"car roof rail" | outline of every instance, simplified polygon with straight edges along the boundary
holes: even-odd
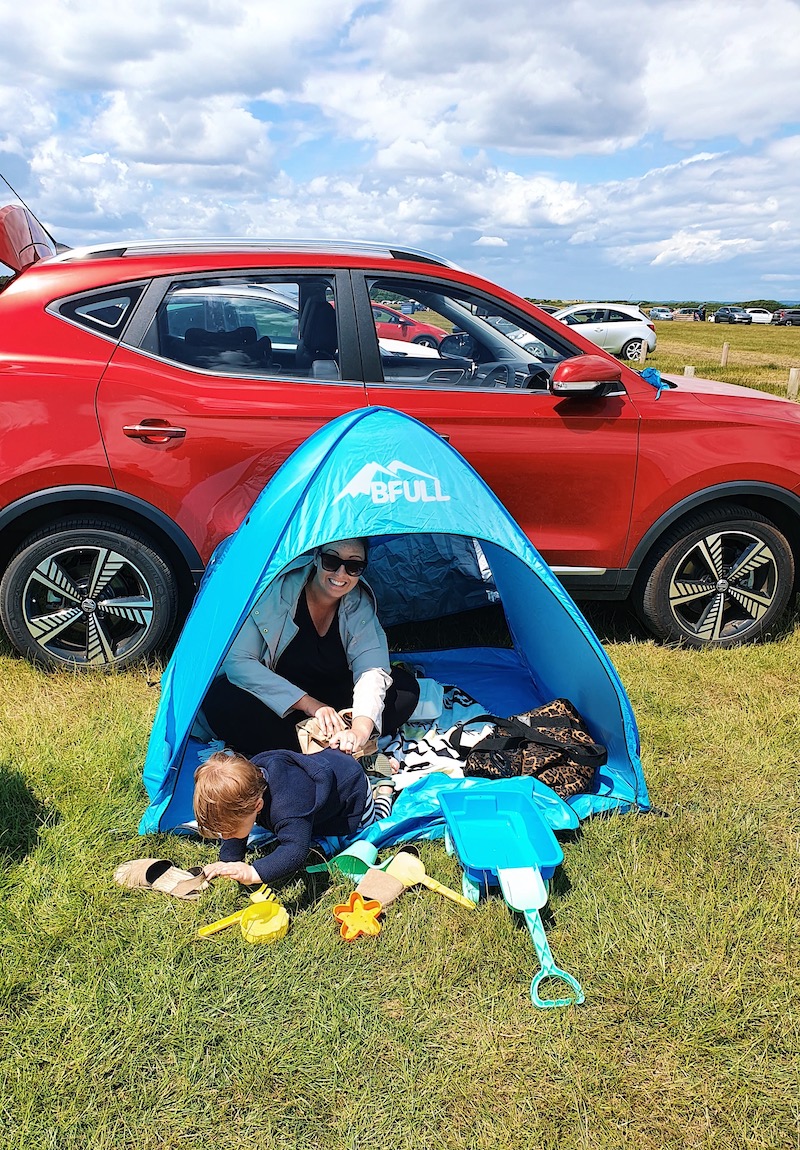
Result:
[[[73,248],[51,258],[48,262],[59,262],[80,260],[131,257],[149,255],[186,255],[195,254],[292,252],[368,256],[433,264],[458,269],[458,265],[444,258],[420,249],[370,241],[330,240],[306,240],[266,239],[262,240],[222,238],[214,239],[154,240],[104,244]]]

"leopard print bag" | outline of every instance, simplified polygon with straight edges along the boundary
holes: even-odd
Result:
[[[469,720],[470,724],[483,720],[493,722],[493,731],[471,748],[462,747],[461,730],[457,729],[450,737],[450,742],[465,762],[464,775],[492,779],[500,779],[523,775],[535,776],[563,798],[591,791],[594,785],[597,769],[608,761],[606,748],[592,739],[580,714],[567,699],[557,699],[545,705],[509,719],[487,715]]]

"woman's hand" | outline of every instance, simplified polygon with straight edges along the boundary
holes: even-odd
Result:
[[[361,750],[371,737],[374,729],[373,721],[369,718],[364,716],[354,716],[351,728],[339,732],[330,738],[330,745],[336,747],[346,753],[355,754]]]
[[[304,694],[295,707],[310,717],[315,717],[320,725],[321,732],[329,739],[337,733],[346,729],[346,724],[336,709],[324,704],[310,696]]]
[[[232,879],[244,885],[250,885],[261,884],[262,880],[254,867],[242,862],[217,862],[204,866],[203,871],[203,877],[210,880],[216,878],[223,877]]]

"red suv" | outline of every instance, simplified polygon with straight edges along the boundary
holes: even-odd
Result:
[[[601,352],[571,329],[509,292],[425,254],[376,244],[255,242],[127,243],[48,254],[47,239],[20,208],[0,216],[0,259],[20,270],[0,294],[0,615],[17,650],[49,663],[125,664],[162,646],[187,609],[214,545],[234,530],[280,463],[321,424],[360,405],[377,404],[404,409],[446,436],[486,480],[577,598],[631,598],[655,636],[698,646],[723,646],[767,635],[795,591],[800,548],[800,406],[760,392],[706,380],[642,374]],[[374,307],[388,298],[418,309],[444,333],[437,349],[380,338]]]

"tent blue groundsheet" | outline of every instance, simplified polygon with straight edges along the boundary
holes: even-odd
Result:
[[[650,809],[640,761],[638,735],[631,706],[617,673],[583,615],[510,515],[470,465],[434,431],[403,413],[374,406],[337,418],[315,433],[291,455],[257,499],[246,519],[210,565],[162,681],[161,696],[149,743],[143,778],[151,801],[141,821],[140,833],[187,829],[192,820],[192,776],[203,748],[193,733],[201,703],[229,647],[256,600],[289,562],[329,540],[359,536],[381,539],[370,553],[370,573],[377,573],[381,599],[388,597],[393,584],[413,589],[412,602],[442,601],[443,557],[463,584],[465,550],[477,554],[474,602],[486,602],[486,586],[503,605],[513,648],[464,647],[460,650],[413,652],[413,662],[438,681],[458,685],[493,713],[509,716],[558,697],[568,697],[584,716],[594,737],[608,747],[608,762],[599,775],[595,793],[573,797],[571,804],[579,818],[608,809]],[[397,536],[422,544],[398,561]],[[450,550],[440,544],[448,536],[461,545]],[[398,618],[397,604],[385,604],[391,618]],[[426,563],[435,551],[439,562]]]

